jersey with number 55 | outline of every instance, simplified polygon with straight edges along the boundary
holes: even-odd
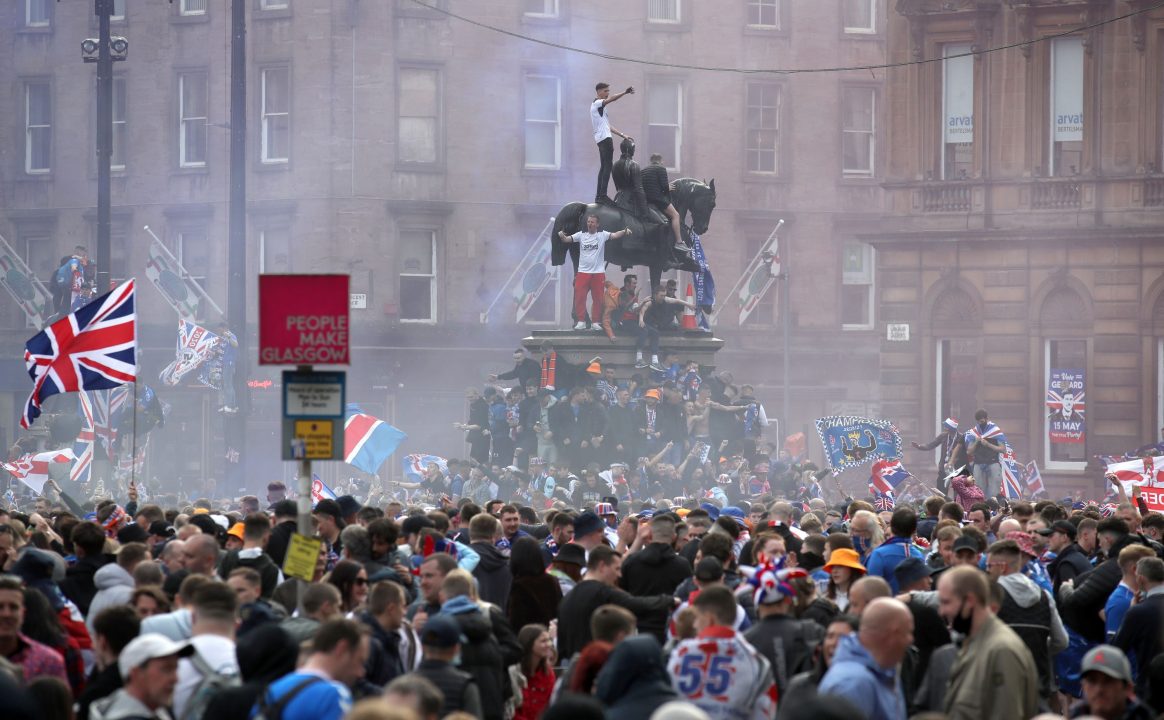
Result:
[[[668,664],[672,685],[683,698],[699,707],[714,720],[770,720],[775,717],[778,695],[770,663],[738,633],[727,627],[713,626],[700,633],[696,638],[682,641],[672,651]]]

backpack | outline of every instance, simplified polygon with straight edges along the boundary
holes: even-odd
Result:
[[[238,674],[227,674],[221,673],[212,668],[196,650],[189,659],[202,678],[191,694],[181,720],[203,720],[206,709],[212,699],[224,689],[238,686],[242,683]]]
[[[257,703],[257,712],[250,720],[281,720],[283,711],[290,702],[304,690],[315,683],[324,681],[321,677],[313,676],[305,679],[290,688],[283,696],[273,703],[269,703],[269,688],[264,690]]]

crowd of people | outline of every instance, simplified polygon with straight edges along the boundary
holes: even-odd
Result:
[[[914,716],[1002,720],[1040,715],[1140,720],[1164,704],[1164,515],[1149,511],[1139,493],[1119,505],[981,500],[966,504],[940,496],[880,509],[867,498],[789,500],[767,491],[752,500],[619,498],[605,480],[595,495],[568,495],[536,509],[515,492],[478,502],[470,494],[385,504],[344,496],[315,503],[311,523],[320,548],[311,582],[281,573],[296,526],[297,504],[278,481],[268,486],[267,509],[252,495],[225,509],[204,499],[182,508],[139,502],[132,486],[124,505],[109,499],[85,508],[53,486],[25,513],[13,507],[0,516],[0,687],[6,718],[378,720],[445,718],[490,720],[576,718],[644,719],[841,717],[892,720]]]

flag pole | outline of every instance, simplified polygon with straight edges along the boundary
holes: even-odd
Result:
[[[137,440],[136,414],[137,412],[137,380],[133,381],[133,392],[132,405],[130,409],[132,413],[131,469],[131,475],[130,482],[136,486],[136,462]],[[110,418],[113,413],[110,412]]]

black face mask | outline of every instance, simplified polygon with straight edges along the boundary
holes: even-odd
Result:
[[[955,632],[963,636],[968,636],[972,626],[972,614],[965,614],[965,599],[963,599],[957,615],[950,621],[950,629]]]

